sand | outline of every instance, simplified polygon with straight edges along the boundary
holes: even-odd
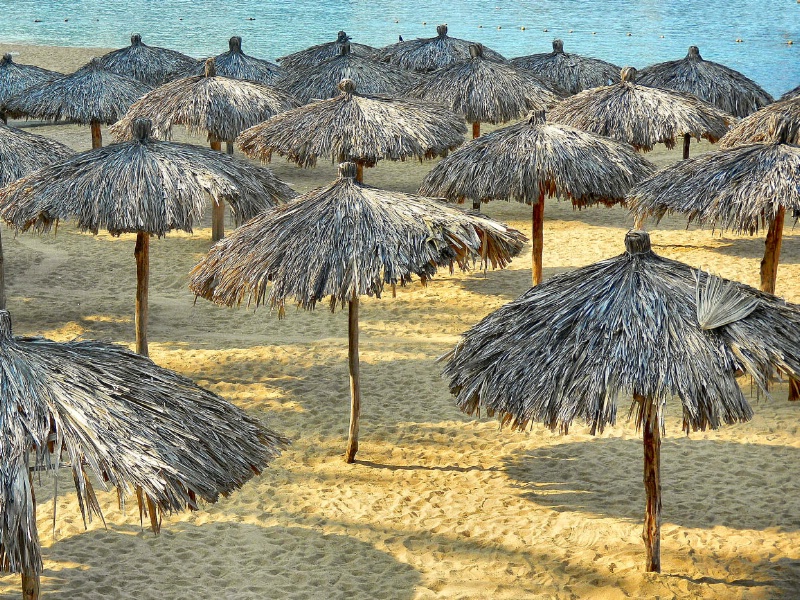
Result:
[[[663,505],[662,575],[645,574],[641,532],[644,503],[640,436],[623,421],[594,438],[578,424],[566,437],[535,426],[527,433],[499,430],[496,421],[466,417],[455,406],[434,360],[452,347],[462,331],[530,287],[530,248],[504,272],[440,274],[425,288],[416,283],[382,299],[363,299],[361,318],[362,417],[359,462],[348,466],[342,461],[349,415],[346,313],[289,311],[284,321],[266,309],[225,309],[194,298],[187,288],[188,272],[210,245],[209,219],[191,235],[177,233],[152,241],[150,348],[154,362],[181,372],[233,402],[292,439],[292,446],[263,474],[220,503],[166,518],[161,536],[140,528],[134,503],[120,512],[114,492],[101,494],[107,527],[95,520],[85,531],[67,473],[62,474],[53,532],[53,485],[49,477],[37,484],[39,529],[44,549],[43,595],[47,598],[338,598],[357,599],[490,598],[792,598],[800,594],[800,481],[794,475],[800,459],[799,406],[786,401],[787,386],[776,386],[772,399],[753,399],[756,417],[750,423],[684,436],[677,402],[669,402],[662,461]],[[9,299],[15,332],[67,340],[81,335],[133,346],[134,236],[86,235],[63,223],[56,235],[18,235],[3,229]],[[544,278],[620,253],[631,218],[620,208],[573,211],[569,203],[548,201],[545,218]],[[764,236],[743,237],[689,228],[681,218],[669,218],[650,229],[655,251],[756,286]],[[368,184],[414,192],[431,163],[382,164],[364,173]],[[800,237],[787,222],[777,293],[800,303]],[[70,70],[101,50],[10,47],[21,52],[14,60]],[[303,171],[277,158],[271,168],[301,192],[329,182],[336,172],[330,163]],[[530,234],[530,208],[498,201],[485,206],[485,212]],[[59,125],[33,128],[81,150],[90,147],[89,128]],[[0,598],[18,598],[19,576],[0,578]],[[649,155],[662,166],[680,159],[680,151],[659,149]],[[205,142],[176,131],[176,139]]]

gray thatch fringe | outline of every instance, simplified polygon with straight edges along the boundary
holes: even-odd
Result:
[[[7,100],[28,88],[38,84],[49,83],[64,76],[63,74],[30,65],[14,63],[10,53],[5,53],[0,60],[0,112],[4,111],[4,105]]]
[[[736,381],[740,370],[748,375],[766,395],[768,381],[782,372],[800,376],[800,307],[741,284],[733,283],[740,295],[755,299],[758,306],[744,318],[708,331],[699,325],[696,310],[696,284],[704,285],[708,276],[678,262],[660,257],[651,251],[648,233],[633,231],[626,238],[627,253],[552,278],[493,313],[465,333],[456,348],[447,355],[444,374],[460,408],[471,414],[485,412],[520,430],[533,420],[553,429],[567,430],[574,420],[586,421],[593,434],[616,422],[618,397],[643,396],[658,405],[677,395],[683,407],[684,431],[704,430],[751,419],[752,411]],[[633,403],[631,410],[640,427],[647,411]]]
[[[315,100],[332,98],[339,95],[340,91],[338,85],[342,79],[352,79],[360,93],[369,95],[380,94],[395,95],[421,80],[416,73],[351,53],[349,42],[340,45],[340,54],[309,67],[297,69],[276,84],[305,103]]]
[[[217,303],[231,306],[243,303],[282,308],[287,299],[306,309],[313,309],[319,301],[329,296],[331,310],[361,295],[380,297],[385,285],[406,285],[415,274],[424,284],[441,267],[468,269],[476,260],[485,266],[502,268],[521,251],[525,239],[522,234],[478,213],[469,213],[437,199],[381,190],[354,181],[355,166],[348,162],[340,167],[340,177],[336,182],[303,195],[287,204],[261,214],[215,245],[191,273],[190,288],[197,294]]]
[[[617,83],[620,79],[620,67],[602,60],[563,52],[563,40],[557,39],[553,41],[553,51],[549,53],[532,54],[511,59],[510,63],[518,68],[529,70],[539,77],[552,82],[570,94],[575,94],[587,89]]]
[[[638,150],[650,151],[656,143],[663,143],[669,148],[673,148],[677,138],[689,135],[697,139],[704,138],[714,143],[726,133],[734,118],[711,105],[685,93],[643,86],[636,84],[636,69],[627,66],[621,72],[622,83],[586,90],[561,102],[547,116],[553,122],[562,123],[629,143]]]
[[[674,90],[691,94],[704,101],[708,102],[723,111],[738,117],[744,117],[773,102],[773,98],[756,83],[739,72],[718,63],[705,60],[701,57],[697,46],[691,46],[685,59],[660,63],[646,67],[640,71],[638,80],[641,85]]]
[[[148,515],[151,527],[158,533],[162,515],[198,506],[198,499],[213,502],[238,488],[268,465],[288,441],[273,433],[243,411],[187,379],[119,346],[91,341],[55,342],[41,338],[12,337],[10,315],[0,310],[0,377],[4,418],[0,423],[0,463],[3,467],[0,482],[0,560],[1,570],[37,576],[43,569],[29,469],[57,472],[62,465],[71,469],[84,522],[102,514],[89,473],[105,488],[117,488],[122,499],[135,493],[141,516]]]
[[[157,141],[150,136],[149,121],[138,120],[134,140],[78,154],[58,163],[53,164],[0,190],[0,216],[18,228],[46,231],[59,220],[73,218],[80,228],[95,233],[102,228],[114,235],[144,231],[161,237],[174,228],[190,232],[203,213],[207,194],[217,201],[227,201],[237,222],[243,222],[265,209],[294,197],[295,193],[268,170],[209,149],[191,145]]]
[[[132,105],[125,116],[109,130],[118,139],[132,139],[132,123],[140,117],[152,120],[154,138],[169,139],[173,125],[184,125],[193,134],[206,134],[213,140],[232,142],[242,131],[279,113],[301,105],[297,99],[283,91],[258,83],[214,75],[214,59],[207,59],[205,68],[208,75],[189,77],[168,83],[147,94]]]
[[[70,148],[49,138],[31,133],[14,127],[10,127],[0,123],[0,188],[44,166],[70,156],[73,152]]]
[[[420,72],[430,72],[470,59],[469,46],[475,42],[449,37],[447,25],[437,25],[437,36],[432,38],[421,38],[399,42],[376,51],[373,58],[396,65],[402,68]],[[484,47],[484,55],[486,59],[496,61],[505,62],[505,58],[495,51]]]
[[[115,74],[105,70],[97,59],[93,59],[89,63],[73,73],[52,81],[27,88],[24,92],[8,100],[6,105],[9,115],[17,117],[22,116],[51,120],[69,120],[85,124],[92,122],[110,124],[122,117],[132,103],[152,89],[137,80]]]
[[[568,198],[578,207],[599,203],[610,205],[623,201],[631,186],[655,172],[655,166],[625,144],[567,126],[544,122],[544,113],[534,113],[522,122],[502,128],[468,142],[434,166],[422,182],[420,193],[460,201],[466,198],[484,202],[492,200],[512,200],[534,205],[543,196]]]
[[[800,146],[800,96],[777,102],[759,110],[738,122],[720,141],[720,148],[725,149],[756,143],[772,143],[780,141]]]
[[[555,104],[563,95],[556,92],[547,84],[526,71],[518,69],[508,64],[485,59],[481,44],[470,45],[471,56],[465,61],[460,61],[428,75],[417,85],[406,92],[405,96],[440,104],[459,114],[464,115],[467,122],[502,123],[519,118],[531,110],[543,110]]]
[[[131,45],[108,53],[98,58],[103,68],[111,72],[138,80],[152,87],[158,86],[178,76],[183,72],[196,68],[198,61],[193,58],[174,50],[148,46],[141,41],[141,35],[137,33],[131,36]]]
[[[229,51],[214,57],[216,64],[217,75],[231,78],[248,80],[253,82],[271,85],[276,83],[284,74],[284,69],[266,60],[256,58],[244,53],[241,47],[242,37],[234,36],[229,39]],[[204,75],[204,64],[201,60],[193,69],[184,73],[183,76]]]
[[[360,57],[371,57],[377,50],[371,46],[350,42],[351,38],[343,31],[339,31],[337,35],[336,41],[312,46],[303,50],[288,55],[277,59],[281,66],[288,71],[312,67],[324,61],[338,56],[341,52],[341,47],[348,42],[354,54]]]
[[[340,82],[342,94],[335,98],[310,104],[280,114],[243,132],[236,141],[245,154],[268,162],[275,152],[302,166],[314,166],[319,156],[330,158],[334,162],[353,160],[367,167],[374,166],[380,159],[399,160],[414,157],[420,159],[441,156],[463,143],[466,129],[463,119],[445,108],[418,101],[358,95],[351,79]]]

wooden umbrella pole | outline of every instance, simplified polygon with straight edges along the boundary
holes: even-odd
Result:
[[[684,160],[689,158],[689,152],[691,140],[691,134],[684,134],[683,149],[683,158]]]
[[[5,311],[6,307],[6,295],[5,290],[4,267],[4,257],[2,245],[2,240],[0,237],[0,309]]]
[[[348,361],[350,380],[351,404],[351,413],[349,429],[348,444],[345,456],[345,462],[353,463],[358,449],[358,439],[360,408],[360,386],[358,342],[359,338],[358,321],[359,297],[349,300],[348,338],[349,345],[348,350]]]
[[[478,121],[472,123],[472,129],[473,139],[480,137],[481,133],[481,123]]]
[[[481,200],[479,199],[473,199],[473,203],[472,206],[473,210],[480,210],[481,208]]]
[[[7,124],[7,115],[4,111],[0,111],[0,121],[1,119],[4,124]]]
[[[660,406],[656,406],[653,399],[634,394],[634,399],[642,404],[642,410],[644,414],[642,421],[644,456],[644,483],[646,495],[646,509],[642,536],[645,544],[646,554],[646,572],[661,572],[660,553],[660,535],[662,503],[661,498],[660,467],[661,433],[661,421]]]
[[[229,156],[234,154],[234,143],[231,141],[227,141],[226,144],[226,152]]]
[[[92,149],[101,148],[102,146],[102,137],[101,124],[96,121],[91,121],[90,123],[92,142]]]
[[[538,285],[542,280],[543,231],[544,207],[544,190],[540,191],[538,202],[532,206],[532,282],[534,286]]]
[[[760,290],[771,294],[775,293],[776,282],[778,265],[780,254],[785,213],[785,209],[782,205],[777,208],[774,217],[770,223],[765,243],[765,252],[761,264],[760,275],[761,273],[761,281]]]
[[[224,221],[225,207],[221,200],[212,199],[212,242],[216,242],[220,240],[224,237]],[[210,146],[212,150],[221,151],[221,141],[214,138],[210,138]]]
[[[145,356],[149,356],[148,352],[147,331],[148,309],[149,265],[149,234],[140,230],[137,235],[135,254],[137,269],[137,283],[135,307],[136,353]]]
[[[360,183],[363,183],[363,173],[364,167],[362,163],[358,162],[357,164],[356,162],[356,181]]]
[[[38,600],[40,596],[40,576],[38,572],[23,568],[21,575],[21,583],[23,600]],[[31,495],[32,509],[32,515],[34,526],[36,522],[36,502],[33,484],[33,472],[29,470],[29,482]]]

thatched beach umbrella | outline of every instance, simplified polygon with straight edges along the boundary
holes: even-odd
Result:
[[[67,120],[90,125],[92,138],[92,148],[102,147],[101,123],[112,124],[124,115],[131,104],[149,91],[150,87],[134,79],[112,73],[104,69],[99,61],[95,58],[75,72],[51,82],[41,84],[28,88],[22,93],[8,100],[6,106],[8,113],[13,116],[24,116],[49,120]]]
[[[416,73],[352,53],[348,42],[341,45],[340,54],[312,66],[297,69],[276,84],[305,103],[315,100],[332,98],[340,94],[338,84],[344,79],[351,79],[361,93],[371,95],[378,94],[395,95],[418,82],[420,78]]]
[[[677,138],[684,137],[684,158],[688,158],[690,138],[704,138],[713,143],[723,136],[734,119],[713,106],[685,93],[643,86],[636,83],[637,71],[632,67],[626,67],[621,70],[621,83],[586,90],[561,102],[548,115],[549,120],[610,137],[630,144],[639,151],[650,151],[657,143],[663,143],[669,148],[674,148]]]
[[[358,319],[359,297],[363,295],[380,297],[386,285],[406,285],[416,274],[424,284],[443,266],[467,268],[478,259],[482,264],[502,268],[521,250],[525,238],[519,232],[481,215],[468,213],[435,199],[381,190],[357,183],[355,163],[339,165],[340,178],[333,184],[310,192],[285,205],[259,215],[213,247],[191,273],[190,287],[196,294],[220,304],[234,306],[246,300],[248,304],[268,304],[282,315],[287,300],[309,310],[328,296],[330,309],[349,307],[349,362],[351,397],[351,416],[346,461],[353,462],[358,447],[358,424],[360,409],[358,342]]]
[[[455,349],[447,356],[444,374],[460,408],[471,414],[483,412],[521,430],[534,421],[565,433],[575,420],[585,421],[593,434],[616,422],[619,396],[634,398],[630,412],[644,437],[644,480],[647,500],[643,536],[647,552],[646,570],[659,572],[661,507],[660,450],[665,403],[677,395],[683,407],[683,427],[686,433],[749,420],[753,414],[735,378],[743,371],[766,393],[768,381],[780,371],[800,376],[800,307],[738,283],[725,281],[653,254],[647,232],[631,230],[625,238],[626,253],[552,278],[491,314],[465,333]]]
[[[63,74],[31,65],[21,64],[13,62],[11,53],[5,53],[0,60],[0,120],[7,124],[7,117],[4,106],[7,100],[34,85],[51,82],[63,76]]]
[[[280,114],[243,132],[236,140],[244,154],[268,162],[275,152],[304,167],[314,166],[319,156],[330,158],[333,162],[352,161],[358,165],[360,182],[363,167],[373,167],[380,159],[399,160],[414,157],[420,159],[441,156],[463,143],[466,128],[462,119],[445,108],[419,101],[357,94],[355,84],[350,80],[343,80],[338,87],[342,92],[338,97],[313,103]]]
[[[631,186],[654,172],[656,168],[626,144],[570,127],[545,122],[544,111],[532,114],[524,121],[495,131],[467,143],[441,161],[427,174],[419,193],[460,201],[466,198],[473,200],[473,208],[479,208],[481,202],[500,199],[522,202],[532,205],[532,279],[534,285],[540,284],[542,275],[544,196],[569,198],[578,207],[601,203],[608,205],[622,202]]]
[[[266,60],[256,58],[244,53],[241,46],[242,38],[238,36],[232,36],[229,41],[229,51],[214,57],[217,75],[231,78],[240,79],[271,85],[284,75],[284,69]],[[202,75],[204,71],[204,63],[201,61],[190,71],[185,75]]]
[[[174,229],[190,232],[201,217],[207,195],[219,203],[227,201],[238,223],[252,217],[265,209],[296,196],[292,190],[274,177],[270,171],[202,147],[158,141],[150,136],[150,121],[141,118],[134,123],[134,140],[82,153],[42,169],[0,190],[0,217],[22,230],[48,231],[59,220],[73,218],[81,229],[97,233],[102,227],[113,235],[136,233],[137,290],[136,295],[136,350],[147,356],[146,326],[148,313],[149,239],[151,235],[162,236]]]
[[[71,149],[64,145],[51,139],[0,123],[0,188],[44,166],[65,158],[74,153]],[[0,309],[6,309],[6,301],[4,275],[4,259],[2,245],[0,241]]]
[[[339,31],[335,41],[313,46],[277,59],[280,66],[289,71],[311,67],[341,54],[341,49],[344,44],[349,44],[353,53],[360,57],[371,57],[376,51],[376,49],[367,45],[349,42],[352,38],[343,31]]]
[[[791,99],[800,96],[800,86],[797,86],[797,87],[789,91],[782,95],[780,99],[781,101]]]
[[[782,140],[786,143],[800,145],[800,97],[796,97],[774,103],[755,112],[738,122],[720,141],[720,148],[725,149],[756,143],[772,143]]]
[[[406,96],[440,104],[461,115],[473,126],[473,138],[480,137],[480,122],[503,123],[519,118],[531,110],[544,110],[558,101],[561,97],[551,87],[526,71],[520,70],[510,65],[483,58],[483,47],[479,44],[471,44],[469,48],[470,58],[439,70],[427,76],[417,85],[406,92]]]
[[[22,574],[23,598],[33,600],[39,597],[39,577],[43,567],[36,515],[33,471],[50,471],[56,479],[62,465],[71,470],[84,522],[94,514],[103,517],[89,472],[106,488],[116,488],[121,501],[135,493],[141,520],[146,514],[155,533],[159,532],[162,515],[198,507],[198,499],[212,503],[229,494],[265,468],[287,442],[240,409],[189,380],[119,346],[91,341],[55,342],[41,338],[13,337],[9,312],[0,313],[0,400],[4,417],[0,423],[0,570]],[[55,520],[58,485],[53,498]]]
[[[638,81],[642,85],[674,90],[691,94],[736,117],[744,117],[773,102],[773,98],[756,83],[739,72],[718,63],[705,60],[701,57],[698,46],[690,46],[687,55],[684,59],[654,64],[639,71]]]
[[[130,140],[133,136],[133,124],[137,119],[146,118],[152,122],[153,137],[164,139],[169,138],[173,124],[184,125],[192,134],[206,134],[213,149],[221,151],[221,141],[227,142],[229,155],[233,153],[233,141],[243,130],[262,122],[278,113],[301,105],[294,97],[280,90],[262,84],[215,75],[215,59],[211,58],[206,61],[204,75],[180,79],[166,84],[147,94],[132,105],[124,117],[109,130],[118,139]],[[212,202],[212,240],[216,241],[224,237],[224,205]]]
[[[542,53],[522,56],[511,59],[510,63],[516,67],[529,70],[539,77],[552,82],[571,94],[575,94],[584,90],[596,87],[608,85],[619,82],[620,78],[620,67],[608,62],[598,59],[564,52],[562,40],[557,39],[552,42],[553,51],[549,53]]]
[[[143,43],[140,34],[136,33],[131,36],[131,45],[108,53],[98,58],[103,68],[111,72],[138,80],[152,87],[156,87],[178,76],[183,72],[196,67],[198,60],[174,50],[149,46]]]
[[[452,65],[458,62],[462,62],[470,58],[469,48],[474,42],[447,36],[448,30],[446,23],[436,27],[437,36],[432,38],[421,38],[399,42],[385,47],[376,51],[375,55],[376,59],[396,65],[402,68],[420,72],[429,72]],[[484,57],[489,60],[504,62],[505,58],[498,53],[484,46]]]

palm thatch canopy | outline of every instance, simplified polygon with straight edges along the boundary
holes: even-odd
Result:
[[[677,137],[690,136],[696,139],[704,138],[714,143],[723,136],[734,119],[711,105],[685,93],[643,86],[636,84],[636,69],[628,66],[621,71],[621,83],[586,90],[561,102],[547,115],[550,120],[609,137],[628,143],[638,150],[649,151],[658,143],[663,143],[669,148],[674,148]]]
[[[27,88],[24,93],[9,99],[6,105],[8,113],[15,117],[24,116],[49,120],[69,120],[84,124],[95,123],[111,124],[118,120],[136,100],[152,89],[147,85],[131,78],[115,74],[104,69],[98,59],[95,58],[75,72],[52,81]]]
[[[659,466],[664,404],[677,395],[683,407],[683,428],[687,432],[750,420],[753,412],[737,383],[737,374],[744,371],[766,395],[768,381],[782,372],[800,376],[800,307],[736,282],[723,281],[652,253],[648,233],[634,230],[625,237],[626,253],[552,278],[486,317],[463,335],[461,341],[446,357],[444,375],[459,407],[469,414],[485,412],[521,430],[534,421],[566,432],[575,420],[585,421],[593,434],[616,421],[620,396],[633,396],[630,413],[643,433],[647,503],[644,534],[648,571],[660,571],[659,538],[661,499]]]
[[[759,110],[738,122],[720,141],[720,148],[727,149],[739,146],[757,143],[772,143],[782,140],[787,143],[800,145],[800,96],[777,102]]]
[[[439,70],[427,76],[417,85],[406,92],[407,96],[442,105],[459,114],[464,115],[467,122],[503,123],[520,117],[531,110],[544,110],[558,101],[561,97],[549,85],[527,72],[504,63],[484,59],[482,46],[474,43],[470,48],[470,58]]]
[[[608,62],[598,59],[564,52],[562,40],[557,39],[552,42],[553,51],[549,53],[542,53],[523,56],[511,59],[510,63],[517,68],[529,70],[537,76],[550,81],[571,94],[575,94],[584,90],[620,82],[620,67]]]
[[[138,80],[152,87],[156,87],[174,78],[183,72],[196,67],[198,60],[174,50],[149,46],[143,43],[140,34],[136,33],[131,36],[131,45],[108,53],[98,58],[103,68],[111,72]]]
[[[0,123],[0,188],[44,166],[70,156],[73,152],[70,148],[51,139]]]
[[[343,31],[339,31],[335,41],[312,46],[308,48],[277,59],[281,66],[288,71],[312,67],[318,64],[341,54],[341,49],[345,43],[349,44],[353,53],[360,57],[371,57],[377,50],[371,46],[349,42],[352,38]]]
[[[674,90],[691,94],[715,106],[721,110],[737,117],[744,117],[774,101],[773,98],[756,83],[739,72],[718,63],[704,60],[701,56],[697,46],[691,46],[685,59],[655,64],[645,68],[639,73],[639,83],[642,85]]]
[[[437,36],[432,38],[421,38],[399,42],[385,47],[376,51],[375,55],[376,59],[396,65],[402,68],[420,72],[430,72],[470,59],[469,46],[476,42],[449,37],[447,24],[437,26]],[[484,57],[489,60],[505,62],[505,58],[495,51],[484,47]]]
[[[346,461],[353,462],[358,446],[358,417],[360,409],[360,393],[358,355],[358,308],[360,295],[380,297],[386,285],[406,285],[415,274],[424,284],[442,267],[467,269],[477,261],[486,266],[503,267],[521,250],[525,238],[521,233],[476,213],[471,214],[435,199],[381,190],[356,182],[357,166],[353,163],[340,164],[340,178],[330,185],[310,192],[287,204],[261,214],[215,245],[190,274],[190,287],[195,293],[216,303],[231,306],[246,302],[253,305],[268,304],[282,313],[287,300],[309,310],[328,296],[330,309],[349,305],[349,362],[351,381],[351,422]]]
[[[135,493],[141,516],[148,515],[153,531],[159,531],[162,515],[198,506],[198,498],[211,503],[237,489],[267,466],[287,442],[240,409],[182,376],[120,346],[91,341],[55,342],[41,338],[13,337],[9,312],[0,311],[0,384],[4,418],[0,423],[2,477],[0,481],[0,569],[36,578],[43,568],[35,515],[35,502],[29,469],[57,473],[62,465],[71,469],[84,521],[102,513],[90,475],[104,488],[117,488],[122,499]]]
[[[462,119],[447,109],[416,100],[394,99],[386,97],[358,95],[353,80],[343,80],[340,84],[341,93],[338,97],[310,104],[280,114],[245,131],[236,140],[246,155],[269,161],[275,152],[304,167],[314,166],[319,156],[330,158],[334,162],[352,160],[364,166],[374,166],[380,159],[399,160],[414,157],[420,159],[441,156],[463,143],[466,128]]]
[[[599,203],[610,205],[621,202],[632,185],[655,171],[655,167],[625,144],[567,126],[547,123],[543,111],[532,114],[524,121],[495,131],[471,141],[445,158],[430,171],[422,183],[419,193],[445,197],[454,201],[473,200],[473,207],[479,207],[481,202],[500,199],[517,201],[533,205],[533,224],[532,278],[534,285],[540,283],[542,275],[544,195],[568,198],[578,207]]]
[[[242,38],[238,36],[232,36],[229,41],[229,51],[215,56],[216,69],[217,75],[230,78],[247,80],[263,84],[274,85],[284,74],[284,69],[266,60],[256,58],[244,53],[241,46]],[[184,76],[199,75],[204,74],[204,63],[200,60],[192,70],[186,72]]]
[[[160,237],[174,229],[190,232],[202,216],[206,195],[228,203],[237,222],[244,222],[264,210],[294,197],[295,193],[268,170],[195,145],[158,141],[152,137],[149,120],[141,119],[134,122],[133,140],[78,154],[41,170],[0,190],[0,216],[19,229],[47,231],[59,220],[73,218],[81,229],[97,233],[102,227],[114,235],[143,231]]]
[[[39,84],[48,83],[64,76],[63,74],[30,65],[14,63],[10,53],[5,53],[0,60],[0,116],[5,122],[4,107],[6,101],[26,89]]]
[[[361,93],[370,95],[379,94],[396,95],[419,81],[419,77],[416,73],[408,71],[352,53],[348,42],[340,45],[340,54],[309,67],[297,69],[279,82],[278,86],[290,93],[305,103],[320,99],[327,99],[339,95],[340,91],[338,85],[342,79],[352,79]]]
[[[172,126],[176,124],[183,125],[193,134],[206,134],[212,139],[232,142],[242,131],[279,113],[301,105],[294,97],[280,90],[262,84],[215,75],[215,59],[207,59],[204,75],[180,79],[166,84],[148,93],[132,105],[124,117],[109,130],[118,139],[131,139],[133,123],[140,118],[151,119],[154,137],[165,139],[170,138]]]
[[[786,100],[794,98],[800,96],[800,86],[797,86],[797,87],[787,92],[781,96],[780,100]]]

